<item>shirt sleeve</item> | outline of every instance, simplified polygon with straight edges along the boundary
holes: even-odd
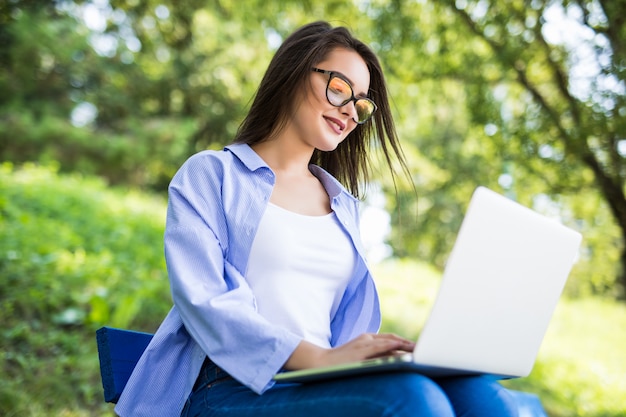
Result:
[[[272,378],[281,368],[300,342],[299,337],[280,327],[267,322],[256,310],[255,300],[251,290],[242,274],[227,259],[226,254],[228,250],[227,227],[220,195],[221,174],[217,166],[212,173],[211,168],[191,163],[182,166],[170,185],[167,222],[165,234],[165,255],[173,299],[188,332],[213,361],[237,380],[257,393],[261,393],[272,386]]]

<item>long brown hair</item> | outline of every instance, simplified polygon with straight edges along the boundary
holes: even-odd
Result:
[[[252,145],[270,138],[284,127],[290,115],[292,106],[311,73],[311,68],[324,59],[333,50],[339,47],[356,51],[365,62],[370,73],[370,88],[368,94],[378,107],[371,120],[362,125],[358,125],[336,149],[330,152],[314,151],[311,162],[325,169],[342,183],[356,197],[361,196],[360,187],[368,181],[370,173],[369,151],[373,134],[380,150],[383,154],[395,181],[395,174],[392,163],[392,156],[396,157],[406,175],[410,176],[397,136],[390,108],[385,80],[379,61],[371,49],[353,36],[345,27],[332,27],[326,22],[315,22],[304,26],[292,33],[281,45],[272,59],[259,87],[248,114],[239,128],[234,142]]]

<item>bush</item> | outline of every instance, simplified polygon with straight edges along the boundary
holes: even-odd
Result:
[[[3,324],[0,343],[3,347],[0,389],[0,415],[32,415],[38,410],[60,410],[76,408],[89,410],[86,415],[93,415],[93,411],[110,409],[103,404],[94,331],[103,324],[154,332],[171,305],[163,255],[162,239],[165,215],[165,202],[163,198],[146,196],[126,189],[109,190],[102,180],[74,175],[58,175],[57,168],[28,165],[18,169],[5,162],[0,168],[0,317]]]

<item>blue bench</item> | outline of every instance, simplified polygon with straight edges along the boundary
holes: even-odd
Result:
[[[152,334],[108,327],[102,327],[96,331],[96,336],[105,401],[111,403],[117,402],[137,362],[152,338]],[[517,402],[519,409],[519,417],[547,417],[539,399],[537,395],[513,390],[509,390]]]

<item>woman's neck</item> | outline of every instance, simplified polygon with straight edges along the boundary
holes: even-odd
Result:
[[[266,162],[275,174],[275,182],[270,201],[276,205],[291,211],[301,214],[315,216],[323,215],[330,212],[330,202],[328,194],[320,182],[309,170],[309,164],[314,148],[305,146],[302,142],[283,136],[252,145],[253,150]]]
[[[283,135],[252,145],[252,149],[263,159],[276,174],[281,173],[288,175],[311,175],[308,168],[314,149],[313,148],[295,140],[291,140]]]

